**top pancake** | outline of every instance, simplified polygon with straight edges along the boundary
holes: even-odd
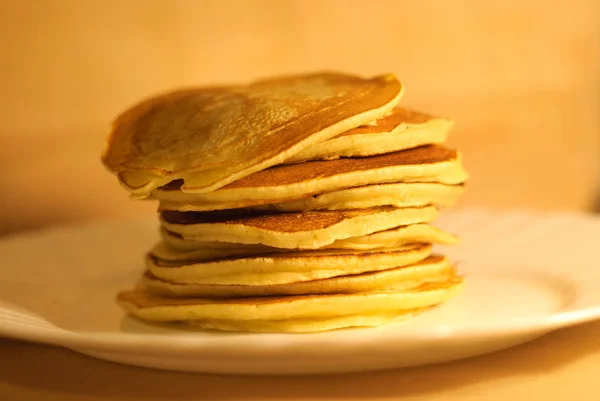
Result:
[[[402,93],[402,87],[395,77],[388,75],[367,79],[336,73],[318,73],[265,80],[242,86],[209,87],[178,91],[149,99],[128,110],[116,119],[102,158],[107,168],[117,174],[122,184],[136,197],[145,197],[155,188],[177,179],[183,180],[182,191],[199,193],[210,192],[252,173],[280,163],[306,148],[381,117],[395,107]]]
[[[340,134],[340,136],[347,136],[359,134],[367,134],[385,132],[390,132],[402,124],[411,125],[417,125],[424,124],[432,120],[437,118],[429,114],[422,112],[408,109],[400,107],[396,107],[393,111],[384,117],[379,119],[372,123],[367,124],[348,131],[344,133]]]
[[[330,160],[342,157],[361,157],[393,152],[417,147],[430,144],[440,144],[446,141],[448,134],[454,123],[449,119],[427,114],[398,107],[393,110],[391,114],[373,122],[347,131],[336,137],[310,147],[288,159],[285,163],[290,163],[311,160]]]

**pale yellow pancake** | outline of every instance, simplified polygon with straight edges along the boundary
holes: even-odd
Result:
[[[317,249],[330,244],[337,240],[364,235],[404,225],[430,222],[438,216],[438,210],[432,206],[405,208],[385,207],[349,210],[296,212],[297,213],[257,212],[249,215],[247,211],[237,214],[232,211],[210,212],[161,212],[161,224],[166,230],[179,234],[185,239],[192,239],[200,241],[214,241],[245,244],[260,244],[272,247],[292,249]]]
[[[278,284],[269,284],[268,281],[262,282],[259,276],[250,278],[246,284],[231,284],[217,283],[213,284],[195,283],[183,283],[156,277],[150,272],[146,272],[143,283],[151,293],[174,297],[236,297],[259,296],[288,295],[345,294],[370,292],[381,290],[390,290],[399,291],[414,288],[426,283],[439,282],[445,282],[454,277],[455,273],[453,266],[444,258],[440,256],[433,256],[419,262],[405,266],[380,269],[353,274],[340,270],[339,275],[308,281],[294,281]]]
[[[435,183],[392,183],[390,184],[376,184],[344,189],[318,194],[293,201],[274,203],[247,207],[251,210],[267,210],[291,212],[295,211],[357,209],[389,205],[397,207],[407,207],[428,205],[445,206],[453,206],[464,192],[464,185],[450,185]],[[227,203],[201,203],[161,200],[159,210],[196,211],[219,210],[235,206],[240,203],[236,201]]]
[[[309,295],[305,296],[280,296],[245,298],[208,299],[204,298],[172,298],[156,295],[142,289],[121,292],[117,298],[118,303],[129,313],[143,320],[158,322],[186,322],[204,328],[232,331],[263,332],[311,332],[366,325],[367,326],[387,323],[416,310],[430,307],[446,301],[456,295],[462,287],[462,278],[455,277],[445,283],[429,283],[410,290],[398,291],[385,291],[350,294]]]
[[[316,144],[289,158],[285,163],[292,163],[310,160],[329,160],[344,157],[361,157],[393,152],[418,147],[424,145],[445,143],[450,130],[454,124],[452,120],[446,118],[436,117],[420,112],[397,107],[387,116],[366,125],[352,129],[324,142]]]
[[[408,246],[373,251],[329,250],[283,252],[250,256],[241,256],[207,260],[174,260],[161,258],[160,254],[150,253],[145,260],[148,272],[157,278],[170,282],[188,284],[242,285],[275,285],[322,279],[336,276],[361,273],[370,271],[383,270],[413,264],[425,259],[431,254],[431,244],[416,244]]]
[[[209,192],[248,175],[280,163],[308,147],[336,136],[343,132],[382,117],[396,106],[402,94],[402,86],[392,74],[369,79],[337,73],[318,73],[262,80],[248,85],[209,87],[182,90],[148,99],[121,114],[114,123],[102,159],[107,169],[117,174],[122,185],[138,198],[146,197],[154,189],[174,180],[183,180],[182,191],[200,193]]]
[[[435,145],[431,145],[403,151],[361,158],[348,158],[326,161],[316,161],[272,167],[252,174],[211,193],[184,193],[176,184],[155,190],[152,194],[154,198],[160,200],[162,209],[187,210],[215,210],[236,208],[300,200],[312,196],[348,188],[353,188],[376,184],[407,182],[436,183],[452,185],[464,183],[469,178],[462,164],[460,153]]]
[[[208,330],[213,330],[237,332],[278,333],[308,333],[328,331],[349,328],[363,328],[383,326],[384,325],[404,321],[424,311],[429,308],[412,309],[399,312],[375,313],[356,315],[348,315],[335,317],[317,318],[300,318],[280,320],[244,321],[240,320],[236,321],[218,319],[202,320],[187,322],[190,326]]]
[[[161,229],[163,240],[153,248],[152,253],[165,260],[177,261],[188,260],[206,260],[244,255],[257,255],[278,252],[290,252],[290,249],[276,248],[258,244],[243,244],[212,241],[199,241],[191,239],[183,239],[180,235]],[[426,243],[452,245],[458,244],[459,240],[456,236],[428,224],[421,224],[417,223],[360,236],[337,240],[321,249],[370,250],[390,248],[417,243]]]
[[[411,224],[373,233],[368,235],[348,238],[338,240],[323,249],[331,249],[371,250],[380,249],[391,248],[413,243],[425,243],[449,245],[455,245],[459,243],[459,238],[456,236],[438,228],[428,224]]]
[[[288,212],[299,211],[322,210],[360,209],[381,206],[408,207],[430,205],[443,206],[447,207],[455,204],[464,192],[464,185],[450,185],[434,183],[394,183],[390,184],[377,184],[351,188],[320,194],[293,201],[250,207],[254,210],[271,210]]]

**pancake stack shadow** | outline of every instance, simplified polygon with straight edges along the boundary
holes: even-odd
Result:
[[[262,332],[310,332],[352,327],[376,326],[400,320],[444,302],[459,292],[463,282],[449,259],[432,253],[433,244],[457,244],[459,238],[431,225],[442,207],[453,205],[463,193],[467,175],[458,152],[443,147],[453,123],[448,119],[397,107],[403,87],[391,75],[368,80],[339,74],[319,74],[268,81],[243,87],[225,87],[217,94],[204,90],[180,92],[146,101],[118,119],[103,160],[135,197],[149,196],[159,201],[161,241],[146,255],[146,270],[137,288],[118,294],[119,305],[132,314],[147,321],[181,321],[208,329]],[[171,133],[167,139],[149,141],[156,126]],[[136,159],[155,163],[133,168],[124,165]],[[127,141],[136,143],[136,150],[122,151]],[[199,149],[212,152],[204,161]],[[167,158],[174,153],[182,156],[174,162]],[[253,119],[262,122],[262,126],[247,122]],[[189,149],[182,145],[188,139]]]

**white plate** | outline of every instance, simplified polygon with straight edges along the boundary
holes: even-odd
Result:
[[[158,237],[156,221],[98,224],[54,229],[7,239],[0,243],[0,335],[64,346],[95,357],[128,364],[176,370],[254,374],[285,374],[345,372],[412,366],[469,357],[502,349],[533,339],[553,330],[600,317],[600,219],[588,215],[566,214],[545,215],[522,212],[500,213],[478,210],[465,211],[445,211],[438,224],[462,235],[463,245],[443,250],[459,261],[460,270],[466,274],[466,291],[445,305],[406,322],[375,329],[355,329],[316,334],[225,334],[147,325],[124,316],[113,300],[116,292],[133,284],[143,268],[142,255]]]

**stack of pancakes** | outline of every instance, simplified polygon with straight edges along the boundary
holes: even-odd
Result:
[[[102,160],[134,198],[158,199],[162,240],[146,255],[146,271],[135,289],[119,293],[118,302],[126,311],[146,321],[182,321],[205,328],[236,331],[308,332],[359,326],[374,326],[395,321],[438,304],[455,295],[463,283],[449,260],[432,252],[432,244],[455,244],[458,238],[431,225],[440,207],[451,205],[461,196],[467,176],[458,153],[442,146],[453,123],[449,120],[397,107],[403,87],[391,74],[370,79],[335,73],[322,73],[265,80],[248,85],[199,88],[176,92],[149,99],[122,114],[115,122]]]

